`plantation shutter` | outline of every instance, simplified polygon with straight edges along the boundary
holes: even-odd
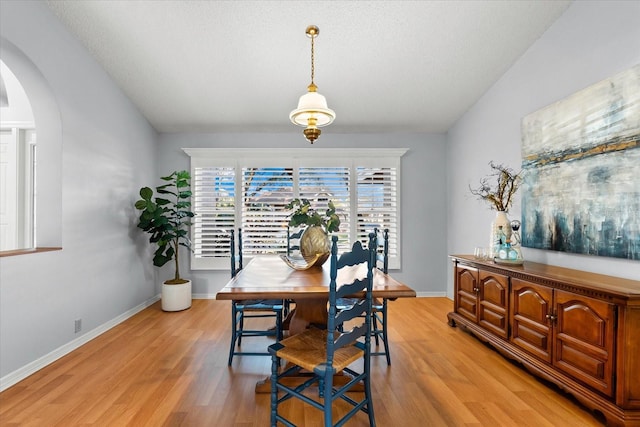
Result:
[[[311,201],[311,208],[320,209],[321,213],[326,209],[329,201],[332,201],[336,209],[336,213],[339,217],[341,222],[339,232],[335,233],[339,238],[338,244],[340,250],[344,250],[349,249],[350,211],[350,167],[299,167],[299,182],[298,186],[299,194],[299,198],[305,198]]]
[[[397,167],[357,167],[357,238],[365,243],[368,239],[368,234],[376,228],[381,230],[389,229],[389,256],[391,265],[396,265],[399,256],[398,245],[399,216],[398,183]]]
[[[293,189],[293,171],[292,167],[284,168],[269,168],[243,167],[242,172],[242,204],[241,221],[243,232],[243,252],[249,255],[271,253],[281,253],[286,251],[286,230],[290,212],[285,207],[294,196]]]
[[[185,152],[191,157],[192,187],[192,205],[195,215],[191,232],[194,250],[191,257],[191,269],[229,269],[229,230],[241,227],[243,231],[243,253],[246,262],[255,254],[286,253],[286,231],[291,212],[284,207],[295,198],[310,199],[312,207],[322,210],[326,209],[328,201],[332,201],[341,220],[340,229],[336,234],[339,238],[339,251],[348,250],[354,241],[368,242],[367,234],[376,227],[389,229],[389,269],[400,268],[400,159],[406,149],[273,149],[185,148]]]
[[[229,251],[229,230],[234,229],[235,219],[235,167],[195,167],[192,174],[192,206],[195,216],[192,221],[192,245],[194,258],[199,259],[228,257]]]

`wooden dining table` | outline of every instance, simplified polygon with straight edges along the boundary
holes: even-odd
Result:
[[[252,258],[248,264],[217,293],[216,300],[288,299],[295,301],[295,308],[285,321],[284,327],[290,336],[303,331],[311,325],[327,325],[327,306],[330,278],[330,262],[326,262],[322,267],[316,266],[303,270],[297,270],[291,267],[278,255],[263,255]],[[373,297],[392,299],[410,297],[415,297],[416,293],[413,289],[375,268],[373,279]],[[351,283],[354,279],[366,277],[366,264],[338,269],[337,283]],[[256,392],[270,392],[270,387],[262,382],[256,386]],[[364,294],[356,294],[351,297],[364,297]]]

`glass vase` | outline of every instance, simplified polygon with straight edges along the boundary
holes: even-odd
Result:
[[[505,237],[509,240],[511,236],[511,231],[510,222],[505,211],[497,211],[493,222],[492,220],[489,246],[490,250],[489,256],[491,260],[492,259],[498,256],[499,244],[502,243],[507,243],[505,242],[499,242],[502,237],[500,232],[501,230]]]

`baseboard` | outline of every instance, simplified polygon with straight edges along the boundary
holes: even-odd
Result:
[[[194,293],[192,296],[193,299],[216,299],[216,293],[211,294],[207,293],[207,294]]]
[[[0,392],[1,392],[21,381],[34,373],[50,364],[114,327],[151,305],[160,299],[160,295],[157,295],[106,323],[86,333],[79,337],[15,371],[8,374],[0,379]]]
[[[446,297],[446,291],[444,292],[433,292],[429,291],[431,292],[416,292],[416,296],[419,297]]]

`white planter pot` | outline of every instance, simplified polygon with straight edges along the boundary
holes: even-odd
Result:
[[[161,296],[162,310],[165,311],[179,311],[187,309],[191,307],[192,299],[192,285],[190,280],[186,283],[182,284],[169,284],[163,283]]]

